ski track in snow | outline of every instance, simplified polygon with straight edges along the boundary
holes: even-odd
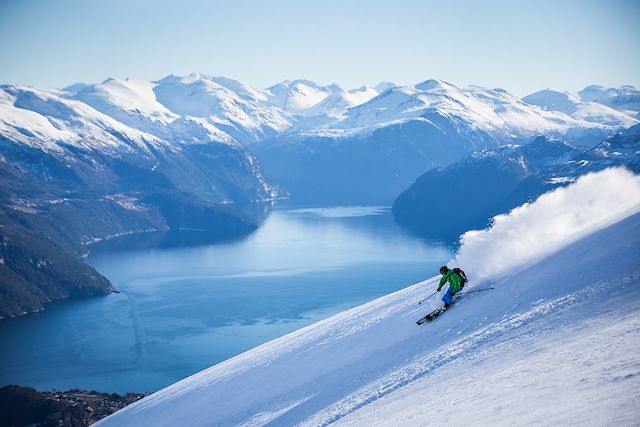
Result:
[[[387,396],[335,420],[335,425],[476,425],[489,426],[509,424],[540,426],[575,425],[636,425],[640,406],[640,362],[636,356],[640,350],[640,322],[637,305],[634,309],[615,310],[610,308],[606,314],[576,323],[558,324],[537,331],[535,322],[526,326],[519,333],[491,343],[464,357],[453,360],[443,367]]]
[[[259,413],[252,417],[248,420],[239,424],[238,427],[245,427],[262,426],[274,420],[281,415],[303,403],[313,397],[313,395],[308,397],[301,399],[285,405],[284,406],[267,411]]]

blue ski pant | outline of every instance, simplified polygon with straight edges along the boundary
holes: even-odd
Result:
[[[453,296],[453,288],[450,286],[445,294],[442,299],[443,302],[448,305],[449,304],[451,304]]]

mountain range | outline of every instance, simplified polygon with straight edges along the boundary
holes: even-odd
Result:
[[[232,79],[201,74],[170,76],[153,82],[110,78],[99,84],[75,84],[60,90],[14,85],[0,85],[0,213],[3,222],[0,231],[0,317],[42,309],[44,303],[69,296],[112,292],[111,284],[80,260],[93,242],[131,233],[188,229],[200,229],[208,239],[227,239],[246,235],[258,227],[260,219],[248,214],[251,204],[288,197],[300,202],[319,204],[390,203],[420,175],[434,168],[446,167],[474,153],[497,149],[507,144],[520,145],[536,135],[565,140],[577,147],[594,147],[614,134],[639,123],[638,90],[632,87],[606,88],[591,86],[576,94],[537,93],[522,99],[501,89],[463,88],[436,79],[403,86],[386,83],[346,90],[334,84],[324,86],[305,80],[286,81],[262,90]]]
[[[367,102],[344,109],[299,117],[297,122],[278,137],[248,146],[261,162],[267,176],[291,193],[293,198],[309,202],[340,203],[389,203],[421,174],[430,169],[447,166],[477,151],[496,148],[508,144],[521,144],[535,135],[566,139],[577,145],[592,147],[616,132],[637,124],[639,120],[629,113],[626,105],[619,111],[598,102],[573,100],[579,108],[559,110],[529,103],[503,90],[474,87],[463,89],[439,80],[428,80],[417,85],[389,87]]]

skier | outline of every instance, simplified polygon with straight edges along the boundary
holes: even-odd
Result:
[[[444,285],[449,281],[449,288],[441,300],[445,303],[444,308],[445,310],[451,305],[453,296],[461,290],[466,282],[468,281],[465,273],[459,268],[450,269],[446,266],[442,266],[439,271],[442,276],[437,289],[438,293]]]

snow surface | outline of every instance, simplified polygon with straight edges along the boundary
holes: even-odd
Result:
[[[111,78],[98,85],[86,85],[77,93],[77,97],[86,103],[95,107],[102,104],[104,109],[109,109],[109,107],[117,107],[123,110],[131,112],[136,112],[161,121],[165,123],[170,123],[178,117],[157,101],[154,91],[155,84],[151,82],[141,81],[130,79],[123,80]],[[97,109],[104,112],[102,108],[95,108]]]
[[[613,289],[617,285],[586,289],[594,295],[575,294],[550,302],[543,313],[533,310],[521,318],[508,317],[498,325],[507,329],[489,345],[476,348],[465,347],[462,354],[437,354],[448,363],[386,398],[381,398],[362,410],[354,412],[339,420],[335,425],[461,425],[550,425],[633,425],[637,418],[640,401],[640,391],[638,351],[640,347],[640,320],[637,306],[625,304],[625,297],[639,298],[637,285],[623,280],[618,291]],[[603,298],[605,292],[611,292],[604,303],[598,297]],[[594,313],[585,319],[584,311]],[[523,322],[514,328],[511,322]]]
[[[173,112],[181,116],[201,118],[217,128],[246,143],[251,143],[282,132],[291,126],[293,119],[290,115],[267,102],[267,94],[235,80],[221,77],[214,77],[202,74],[191,74],[185,77],[169,76],[157,82],[154,92],[159,102]]]
[[[63,94],[68,97],[84,102],[99,111],[128,126],[174,142],[187,143],[206,143],[212,141],[230,144],[236,142],[233,138],[206,120],[197,117],[183,116],[171,111],[158,101],[155,91],[158,83],[132,80],[109,79],[102,83],[95,85],[84,85],[76,91],[67,89]]]
[[[588,176],[496,221],[496,229],[468,234],[463,240],[459,261],[472,280],[465,291],[485,289],[490,282],[495,289],[464,295],[451,309],[433,323],[419,326],[414,323],[430,309],[417,303],[436,288],[438,276],[339,314],[258,347],[165,388],[97,423],[101,426],[151,425],[327,425],[332,423],[354,425],[492,425],[508,423],[530,425],[636,425],[640,393],[640,208],[638,178],[619,168]],[[494,275],[477,267],[494,260],[492,254],[503,242],[507,249],[500,253],[504,262]],[[564,217],[550,227],[564,236],[548,244],[547,238],[526,238],[546,231],[549,218]],[[610,217],[586,193],[601,195],[605,184]],[[516,244],[520,235],[526,256],[521,255]],[[573,202],[581,206],[565,213]],[[554,194],[565,203],[547,199]],[[510,232],[499,224],[509,224]]]
[[[12,140],[36,147],[46,151],[62,152],[61,144],[92,150],[111,152],[141,150],[147,153],[151,152],[151,148],[170,147],[169,143],[149,134],[127,126],[80,101],[63,98],[60,93],[24,86],[2,85],[0,89],[0,132]]]

